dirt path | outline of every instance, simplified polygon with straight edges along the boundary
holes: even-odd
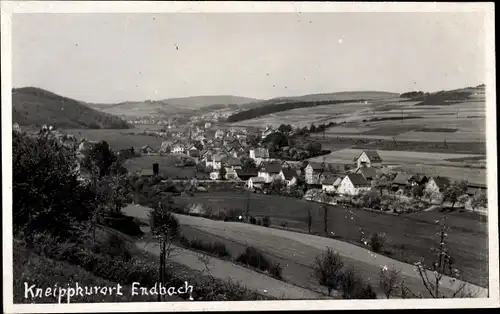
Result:
[[[283,297],[288,300],[309,299],[315,299],[324,298],[324,296],[309,290],[304,289],[251,270],[234,264],[228,261],[221,260],[216,258],[210,257],[208,267],[212,276],[219,279],[229,279],[241,282],[245,284],[247,288],[257,291],[262,294],[270,295],[279,298]],[[201,254],[179,247],[173,246],[174,250],[171,257],[172,261],[186,266],[192,269],[203,271],[207,270],[205,264],[198,259]],[[146,250],[154,254],[159,255],[159,248],[156,243],[137,242],[136,245],[141,249]]]
[[[380,270],[383,266],[394,267],[401,270],[401,274],[405,279],[405,284],[414,292],[420,292],[428,296],[414,265],[407,264],[381,255],[376,254],[367,249],[334,239],[305,234],[242,223],[217,221],[202,218],[183,215],[176,215],[182,225],[187,225],[205,232],[246,245],[253,245],[267,253],[281,258],[290,260],[303,265],[311,265],[316,256],[326,251],[327,247],[331,247],[344,258],[345,264],[353,267],[369,282],[375,287],[378,287],[379,275]],[[443,293],[450,294],[461,285],[460,281],[445,277],[441,285]],[[147,210],[140,206],[129,206],[123,211],[127,214],[141,219],[147,218]],[[470,284],[468,290],[475,292],[477,297],[487,296],[487,289]]]

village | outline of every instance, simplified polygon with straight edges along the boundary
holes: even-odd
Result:
[[[363,207],[388,213],[401,213],[435,209],[441,205],[486,214],[486,210],[477,199],[483,199],[487,196],[486,185],[469,182],[455,182],[443,176],[430,176],[425,174],[397,172],[386,166],[376,150],[367,150],[353,157],[352,164],[335,164],[323,162],[310,162],[305,159],[299,160],[287,160],[273,157],[277,151],[303,150],[307,152],[314,145],[308,144],[307,149],[303,147],[276,146],[272,139],[278,136],[296,137],[299,131],[285,125],[275,129],[269,126],[262,130],[250,131],[245,128],[215,128],[207,121],[202,127],[190,127],[184,132],[171,132],[171,140],[163,141],[159,148],[148,145],[135,149],[132,160],[156,156],[156,162],[139,167],[132,167],[131,173],[144,177],[162,176],[166,179],[185,181],[195,179],[198,183],[228,181],[243,184],[246,189],[255,193],[279,193],[303,198],[307,200],[335,205],[339,202],[353,205],[357,199]],[[162,175],[162,157],[177,156],[184,161],[171,166],[178,168],[197,168],[191,176],[174,176]],[[79,151],[83,153],[97,142],[83,139],[79,146]],[[128,154],[130,150],[122,150],[117,153]]]

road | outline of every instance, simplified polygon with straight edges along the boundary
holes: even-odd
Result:
[[[325,252],[329,246],[342,256],[346,264],[356,269],[364,279],[371,283],[374,287],[378,287],[380,269],[385,266],[393,267],[401,271],[401,275],[405,280],[406,286],[414,292],[420,292],[425,296],[429,296],[424,287],[414,265],[407,264],[381,255],[376,254],[367,249],[334,239],[299,233],[283,230],[242,223],[217,221],[203,218],[181,215],[176,215],[180,223],[210,234],[246,245],[252,245],[271,255],[303,265],[311,265],[315,256]],[[448,277],[443,277],[440,290],[446,295],[450,295],[459,287],[462,282]],[[125,214],[134,216],[140,219],[146,219],[148,210],[140,206],[129,206],[123,210]],[[476,297],[487,297],[487,289],[477,286],[468,283],[468,290],[474,293]],[[432,274],[428,271],[430,278],[434,278]]]

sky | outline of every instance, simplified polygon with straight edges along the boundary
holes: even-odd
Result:
[[[36,86],[69,97],[88,102],[104,103],[205,95],[231,95],[267,99],[276,97],[358,90],[401,92],[418,89],[427,92],[480,85],[485,81],[484,21],[482,13],[245,13],[75,14],[14,14],[12,21],[12,71],[13,87]]]

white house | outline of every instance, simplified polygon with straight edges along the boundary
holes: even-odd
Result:
[[[449,179],[445,177],[441,177],[437,176],[438,177],[433,177],[429,179],[429,180],[426,184],[424,190],[424,194],[425,194],[430,197],[431,201],[435,201],[440,202],[442,199],[442,194],[443,192],[451,183]]]
[[[337,190],[339,194],[346,195],[358,195],[362,193],[370,190],[370,183],[366,180],[362,174],[355,174],[351,173],[346,175],[341,182]]]
[[[335,183],[339,178],[338,178],[333,175],[329,175],[325,177],[324,177],[321,183],[322,185],[322,189],[324,192],[331,193],[336,192],[336,188]]]
[[[249,179],[247,183],[247,187],[250,189],[258,188],[262,188],[263,184],[265,183],[265,179],[260,177],[253,177]]]
[[[293,169],[287,168],[282,168],[280,173],[279,174],[279,175],[281,179],[288,187],[293,186],[297,183],[298,178],[297,171]]]
[[[364,151],[356,158],[355,158],[357,165],[358,168],[363,167],[382,167],[382,160],[377,151]]]
[[[206,122],[204,125],[205,129],[207,129],[211,127],[213,125],[209,122]]]
[[[171,152],[177,154],[183,153],[185,152],[185,148],[184,145],[180,144],[174,144],[171,149]]]
[[[225,156],[224,155],[219,153],[220,154],[207,155],[206,159],[205,160],[205,165],[206,167],[210,167],[215,170],[217,170],[221,169],[222,165],[222,160]]]
[[[321,184],[320,179],[321,174],[324,172],[324,165],[320,163],[310,162],[305,169],[305,179],[307,184]]]
[[[281,163],[273,162],[262,162],[262,163],[258,172],[258,177],[260,177],[264,179],[266,183],[270,183],[271,182],[276,178],[280,176],[280,173],[282,169],[281,167]]]
[[[249,150],[249,157],[255,161],[256,165],[259,165],[261,162],[269,160],[269,152],[267,148],[255,148]]]

